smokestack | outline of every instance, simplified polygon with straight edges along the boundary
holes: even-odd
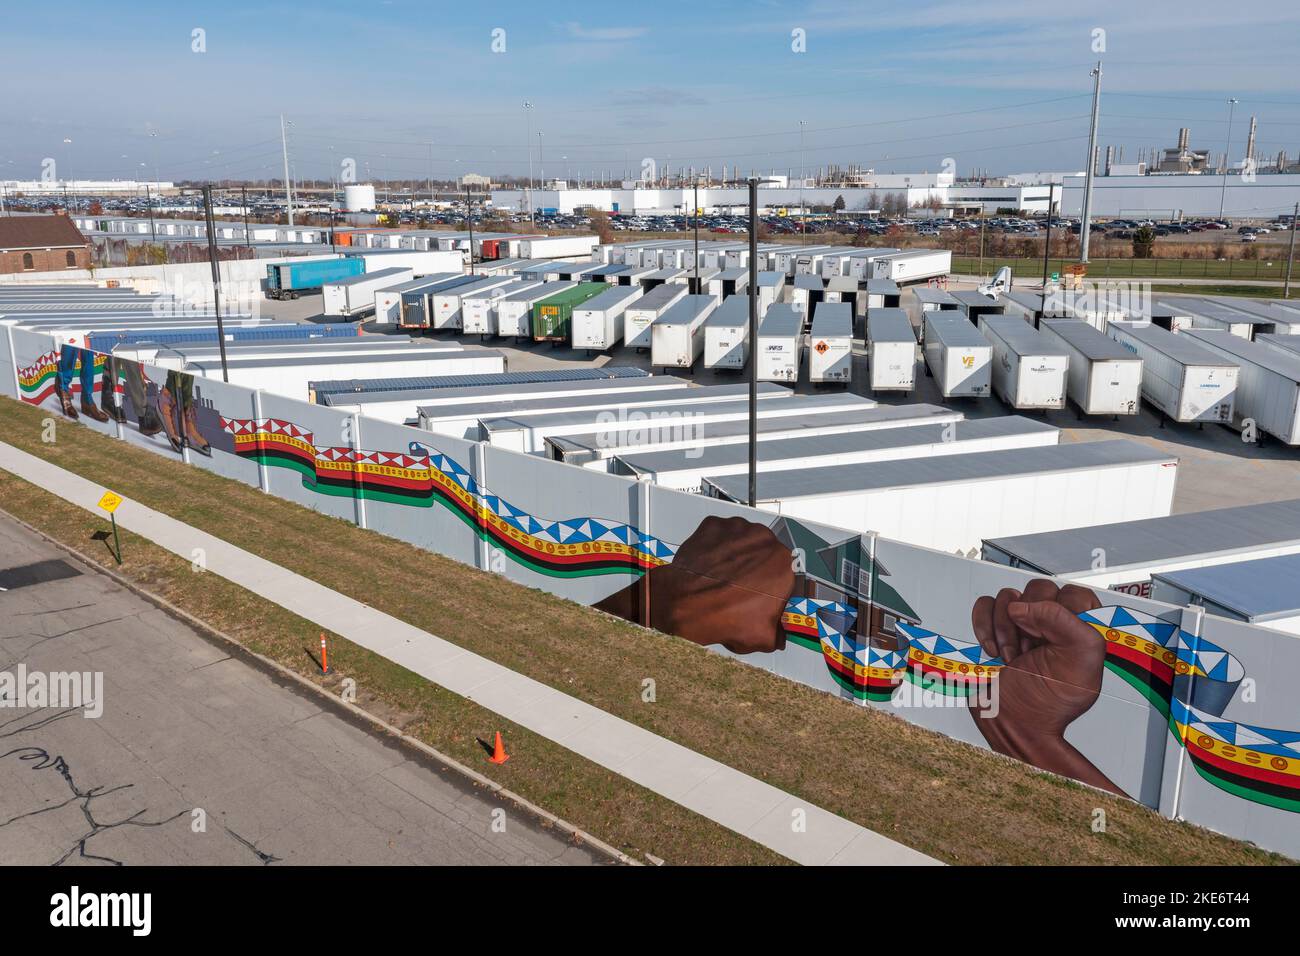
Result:
[[[1179,152],[1184,152],[1188,150],[1189,146],[1189,140],[1190,132],[1189,128],[1184,127],[1179,129],[1178,146]]]
[[[1114,163],[1114,146],[1107,146],[1105,156],[1105,175],[1110,177],[1112,167]]]
[[[1253,115],[1251,115],[1245,153],[1245,159],[1250,160],[1254,160],[1257,125],[1257,118]]]

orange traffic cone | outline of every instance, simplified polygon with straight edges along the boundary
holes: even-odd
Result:
[[[493,753],[489,758],[490,762],[497,764],[504,764],[509,758],[504,749],[501,733],[497,731],[495,737],[495,741]]]

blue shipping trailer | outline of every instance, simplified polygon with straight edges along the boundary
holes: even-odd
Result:
[[[297,263],[286,263],[267,266],[267,296],[274,299],[296,299],[301,292],[318,290],[322,284],[340,281],[365,274],[365,260],[359,257],[325,260],[313,260]]]

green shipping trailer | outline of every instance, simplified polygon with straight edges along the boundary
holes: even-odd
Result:
[[[571,322],[574,309],[586,301],[611,288],[606,282],[585,282],[577,285],[534,304],[532,310],[532,336],[534,341],[571,342]]]

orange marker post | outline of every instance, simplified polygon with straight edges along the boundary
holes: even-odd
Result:
[[[322,674],[330,674],[327,658],[327,647],[325,633],[321,632],[320,644],[321,648],[321,660]]]

